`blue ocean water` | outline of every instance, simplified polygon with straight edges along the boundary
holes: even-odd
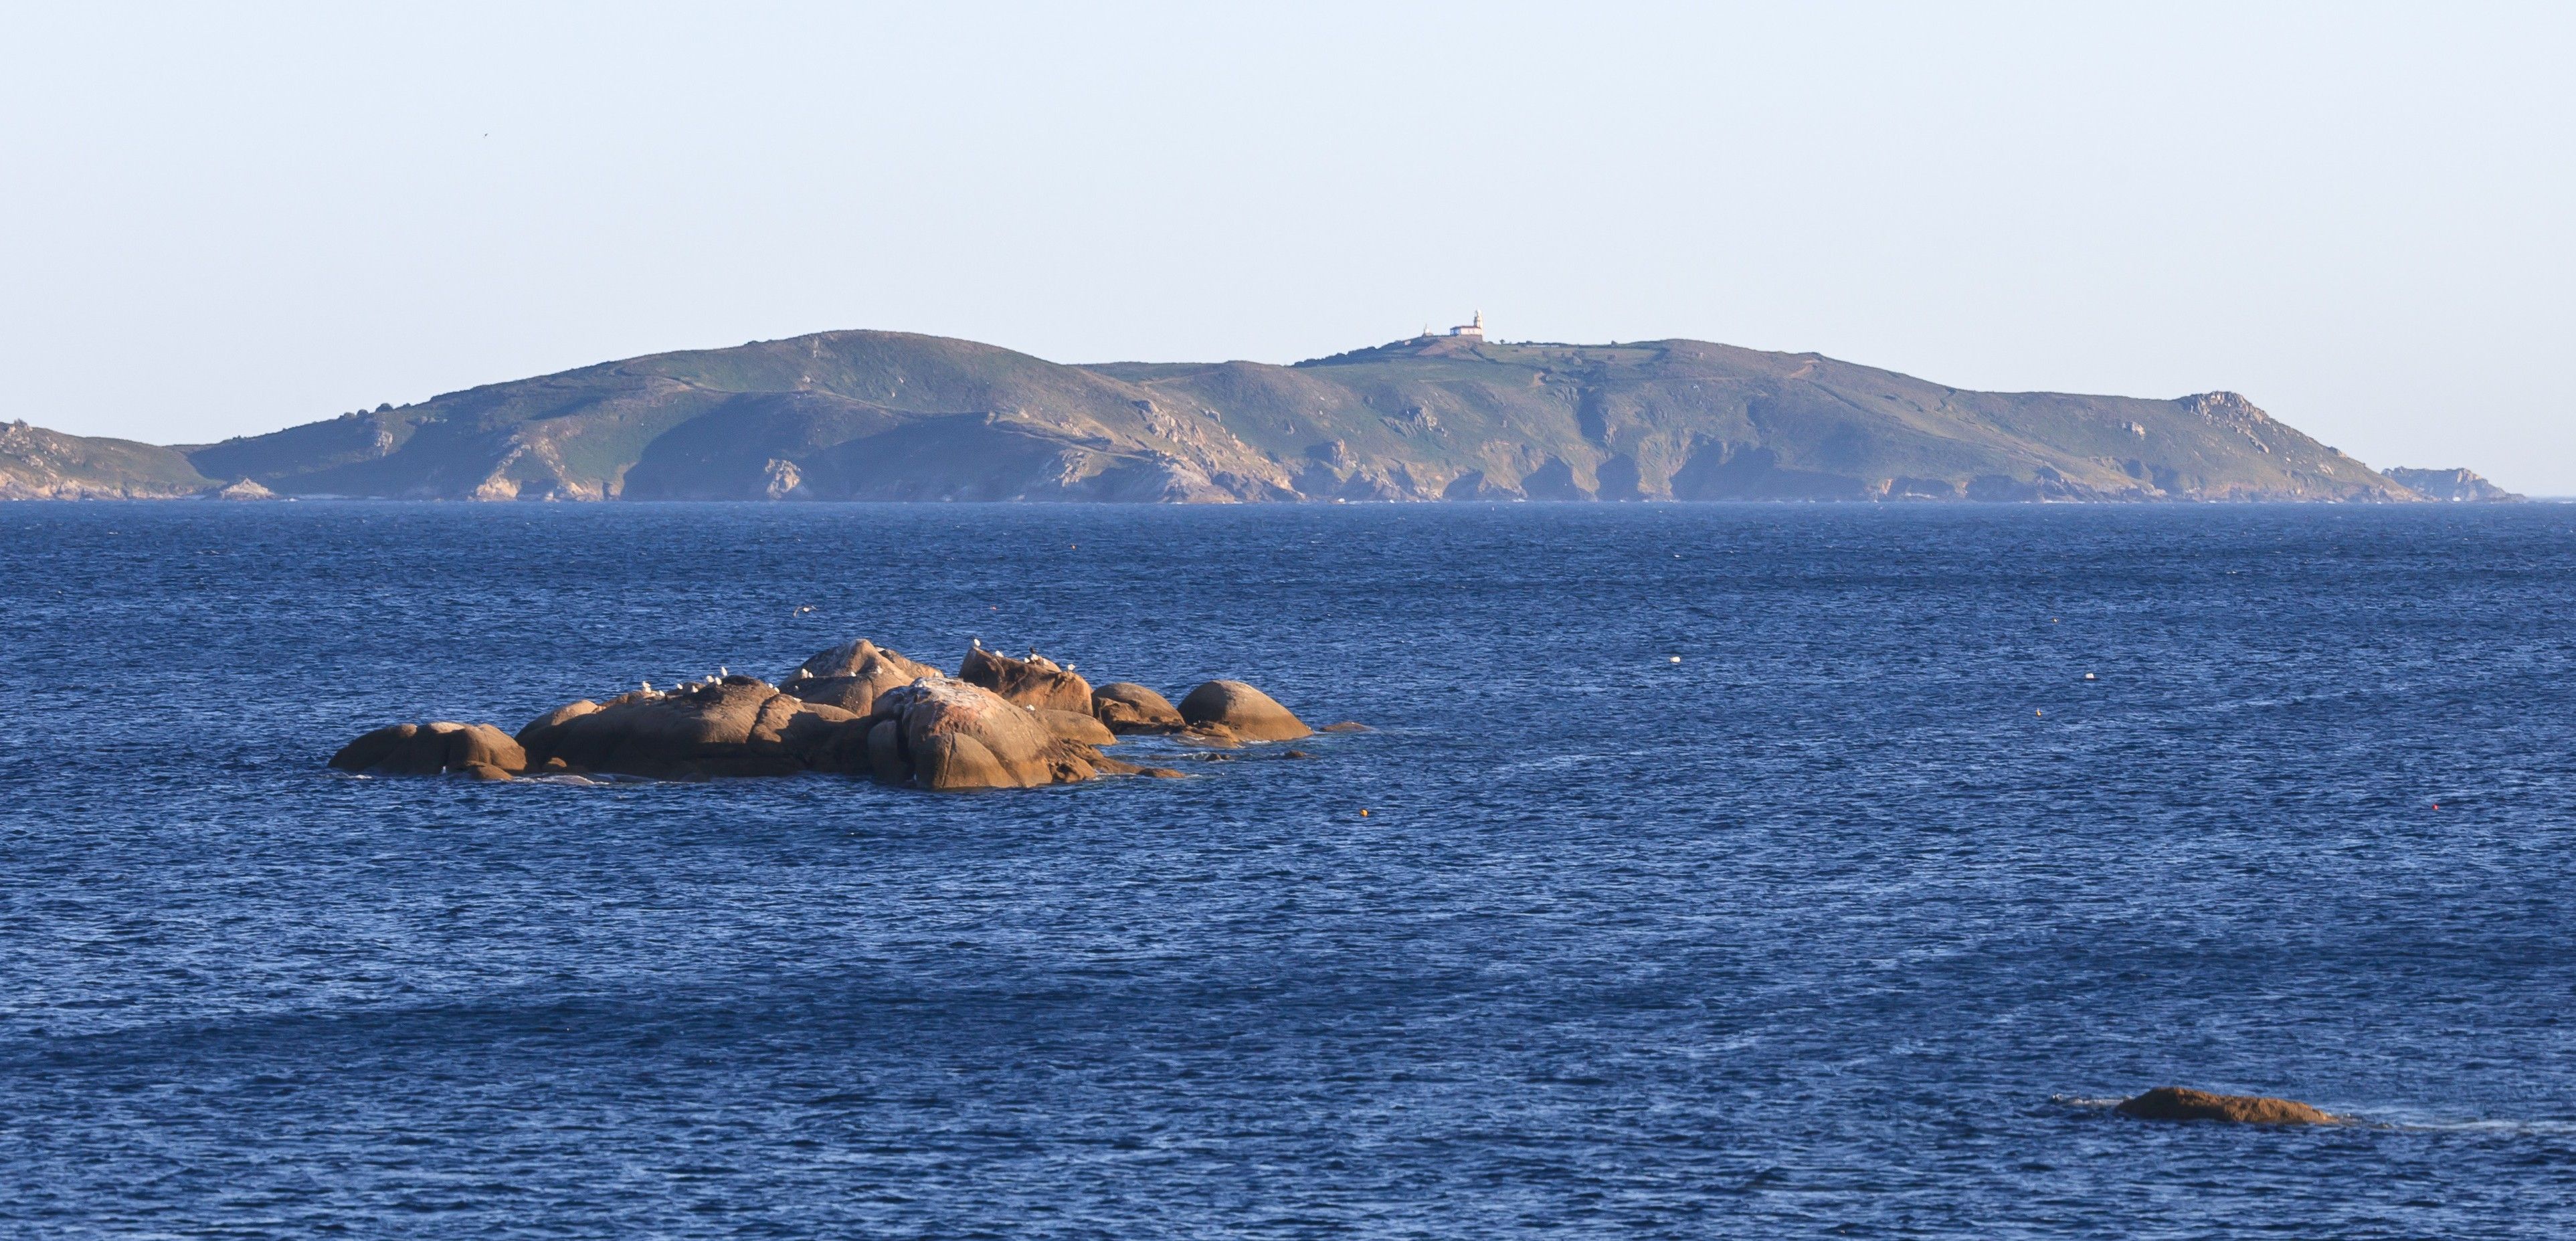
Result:
[[[1662,506],[1044,507],[226,505],[0,505],[0,1235],[36,1237],[1394,1236],[2549,1237],[2576,1225],[2576,508]],[[523,720],[561,701],[728,667],[776,676],[819,648],[859,635],[952,667],[972,637],[1175,691],[1216,674],[1250,678],[1308,717],[1378,729],[1188,766],[1194,778],[940,797],[827,778],[589,787],[341,777],[321,763],[347,737],[395,719]],[[2107,1100],[2159,1083],[2293,1095],[2369,1123],[2314,1131],[2152,1125],[2110,1115]]]

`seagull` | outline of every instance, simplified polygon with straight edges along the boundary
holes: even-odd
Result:
[[[729,670],[724,666],[720,666],[717,674],[719,678],[729,676]]]
[[[641,682],[641,689],[643,693],[650,694],[654,692],[651,684],[648,679]]]

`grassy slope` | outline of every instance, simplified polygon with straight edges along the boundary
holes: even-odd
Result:
[[[72,436],[18,423],[0,424],[0,499],[157,499],[198,495],[219,485],[193,468],[188,458],[176,450],[125,440]]]
[[[1683,340],[1604,346],[1403,342],[1286,367],[1249,363],[1060,365],[984,344],[900,333],[854,331],[628,359],[191,450],[194,468],[213,478],[251,477],[283,493],[478,498],[974,498],[1195,500],[1509,498],[2415,498],[2412,492],[2223,394],[2178,400],[1970,392],[1809,354],[1776,354]]]

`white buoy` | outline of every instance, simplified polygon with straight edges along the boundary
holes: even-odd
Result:
[[[2083,680],[2092,681],[2097,679],[2096,675],[2091,672],[2084,673]]]
[[[1682,657],[1678,655],[1669,656],[1669,662],[1673,664],[1679,664],[1683,662]]]

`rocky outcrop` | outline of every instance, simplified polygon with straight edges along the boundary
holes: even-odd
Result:
[[[2523,496],[2507,491],[2466,468],[2434,469],[2399,467],[2386,471],[2388,476],[2426,499],[2444,502],[2514,502],[2524,500]]]
[[[1086,714],[1092,710],[1092,688],[1076,673],[1032,651],[1026,659],[1017,659],[983,648],[978,642],[967,654],[957,675],[960,680],[990,690],[1010,702],[1030,707]]]
[[[1034,655],[1021,661],[976,647],[967,668],[993,684],[949,677],[862,639],[816,654],[783,686],[732,674],[657,692],[651,685],[601,701],[580,699],[531,719],[513,739],[486,725],[404,724],[369,732],[332,757],[335,768],[402,774],[462,772],[496,779],[531,771],[684,779],[820,772],[872,777],[883,783],[935,790],[1029,788],[1120,774],[1178,777],[1176,770],[1131,765],[1100,754],[1119,739],[1094,708],[1094,691],[1070,669]],[[1204,685],[1179,709],[1143,686],[1116,682],[1099,702],[1116,704],[1131,730],[1179,732],[1187,743],[1225,745],[1306,735],[1305,727],[1276,702],[1240,681]]]
[[[1311,735],[1312,730],[1286,708],[1255,687],[1237,680],[1211,680],[1192,690],[1179,704],[1178,713],[1191,729],[1221,729],[1232,737],[1255,741],[1277,741],[1297,739]]]
[[[0,500],[170,499],[202,495],[216,486],[215,480],[200,474],[180,451],[131,441],[70,435],[18,422],[0,423]]]
[[[541,764],[554,753],[562,738],[564,726],[574,719],[601,711],[600,703],[585,699],[556,708],[525,725],[516,736],[517,742],[529,753],[536,755]]]
[[[850,768],[863,735],[844,727],[864,717],[837,707],[806,702],[753,677],[735,675],[666,692],[636,691],[591,708],[580,702],[549,712],[521,731],[531,744],[530,757],[541,765],[551,760],[569,768],[660,778],[779,775],[817,769]]]
[[[2187,1088],[2169,1086],[2152,1089],[2117,1104],[2115,1112],[2140,1119],[2167,1121],[2207,1121],[2267,1125],[2340,1124],[2340,1119],[2305,1103],[2273,1097],[2216,1094]]]
[[[1118,737],[1091,714],[1064,711],[1048,708],[1031,708],[1033,713],[1050,733],[1058,738],[1096,747],[1118,744]]]
[[[411,775],[463,774],[485,779],[506,779],[528,768],[528,755],[518,742],[490,725],[442,721],[425,724],[400,723],[368,732],[334,753],[328,765],[345,771]]]
[[[943,677],[923,679],[885,694],[867,724],[866,753],[871,774],[881,782],[937,790],[1024,788],[1088,780],[1101,771],[1100,756],[1086,745],[1055,736],[1032,709],[1008,701],[986,687]]]
[[[1095,688],[1092,693],[1092,713],[1110,732],[1122,734],[1176,733],[1186,725],[1178,710],[1164,696],[1150,688],[1134,682],[1113,682]]]
[[[805,661],[780,689],[810,703],[833,706],[861,715],[870,713],[879,694],[919,679],[941,675],[937,670],[861,639],[821,652]]]

